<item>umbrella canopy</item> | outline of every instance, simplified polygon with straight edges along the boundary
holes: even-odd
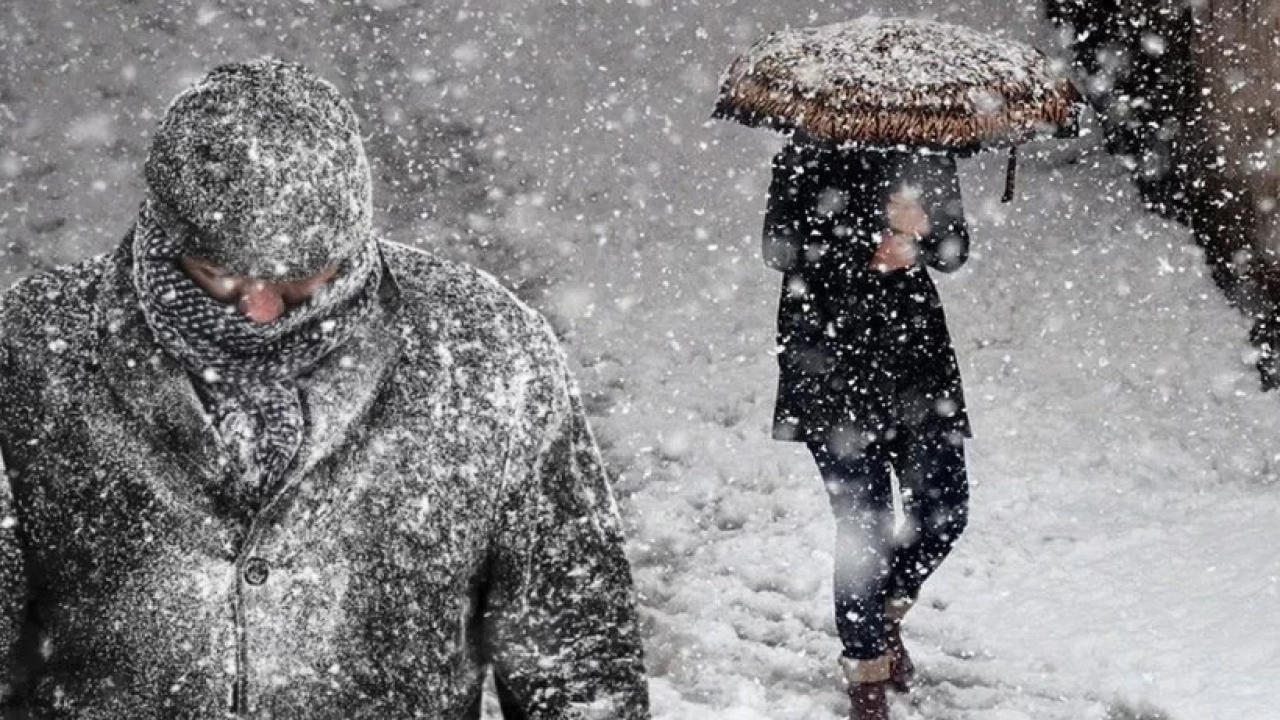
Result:
[[[1020,42],[983,35],[965,27],[923,20],[865,17],[853,21],[812,28],[777,31],[760,40],[726,69],[714,116],[734,119],[749,125],[802,132],[817,140],[875,146],[922,145],[950,152],[969,153],[986,147],[1015,145],[1042,135],[1071,136],[1076,132],[1081,96],[1070,80],[1054,70],[1042,52]]]

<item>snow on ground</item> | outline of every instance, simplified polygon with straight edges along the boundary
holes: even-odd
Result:
[[[895,711],[903,718],[1010,720],[1014,718],[1280,718],[1280,650],[1275,619],[1280,602],[1278,466],[1280,399],[1260,394],[1248,361],[1247,323],[1220,300],[1186,231],[1143,212],[1118,163],[1087,141],[1024,164],[1018,201],[999,204],[1002,158],[993,156],[962,162],[975,253],[965,271],[940,278],[978,435],[970,445],[973,509],[970,529],[907,623],[907,639],[923,668],[923,687]],[[832,523],[814,465],[802,447],[767,439],[775,377],[772,333],[779,278],[760,265],[753,231],[763,210],[764,171],[725,184],[706,211],[748,230],[739,237],[712,235],[695,213],[670,237],[654,238],[627,262],[608,263],[609,243],[584,252],[589,278],[567,281],[562,310],[577,317],[571,335],[602,440],[620,478],[646,621],[655,708],[660,718],[823,718],[844,713],[834,663],[838,648],[829,611]],[[761,140],[750,150],[762,169],[777,141]],[[752,141],[735,129],[711,129],[748,146]]]

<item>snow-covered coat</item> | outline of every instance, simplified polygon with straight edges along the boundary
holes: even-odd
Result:
[[[763,253],[766,264],[784,273],[778,312],[779,380],[772,435],[780,440],[834,442],[831,450],[855,448],[899,424],[930,432],[970,434],[959,372],[939,295],[925,266],[883,274],[868,267],[886,225],[885,208],[891,194],[907,184],[919,190],[933,230],[918,243],[924,264],[945,272],[956,270],[967,260],[968,238],[954,157],[947,155],[844,151],[817,144],[791,143],[775,158],[763,234]]]
[[[0,641],[9,714],[39,720],[269,718],[305,719],[478,718],[483,671],[490,665],[529,718],[647,718],[646,688],[629,571],[610,489],[561,350],[546,322],[481,273],[401,246],[382,244],[385,269],[380,316],[300,382],[308,418],[304,445],[282,484],[246,527],[219,509],[209,488],[218,483],[218,446],[190,379],[154,342],[134,296],[128,238],[114,254],[30,277],[7,292],[0,303],[0,441],[8,481],[0,483]]]

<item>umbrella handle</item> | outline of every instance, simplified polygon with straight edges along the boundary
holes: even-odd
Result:
[[[1014,197],[1014,190],[1017,167],[1017,145],[1010,146],[1009,157],[1006,172],[1006,182],[1002,202],[1008,203],[1012,201]]]

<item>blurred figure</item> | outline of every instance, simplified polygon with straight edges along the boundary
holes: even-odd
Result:
[[[630,576],[612,495],[562,352],[546,321],[478,271],[376,239],[371,223],[370,177],[355,116],[336,88],[299,66],[271,60],[219,67],[176,99],[159,125],[145,168],[148,191],[135,224],[113,254],[27,278],[0,298],[0,447],[8,482],[0,482],[0,628],[5,717],[93,720],[249,717],[298,719],[479,718],[483,675],[492,666],[506,718],[646,718],[647,696]]]
[[[834,587],[836,624],[844,648],[841,661],[855,720],[887,719],[886,687],[907,692],[914,671],[899,630],[923,583],[947,555],[966,525],[968,494],[963,442],[970,434],[959,373],[940,300],[926,266],[950,273],[967,259],[968,240],[954,158],[948,155],[848,149],[796,140],[775,157],[763,238],[764,262],[784,274],[778,316],[780,378],[773,430],[776,439],[807,443],[826,485],[837,526]],[[907,518],[904,528],[895,533],[891,472],[898,477]]]

